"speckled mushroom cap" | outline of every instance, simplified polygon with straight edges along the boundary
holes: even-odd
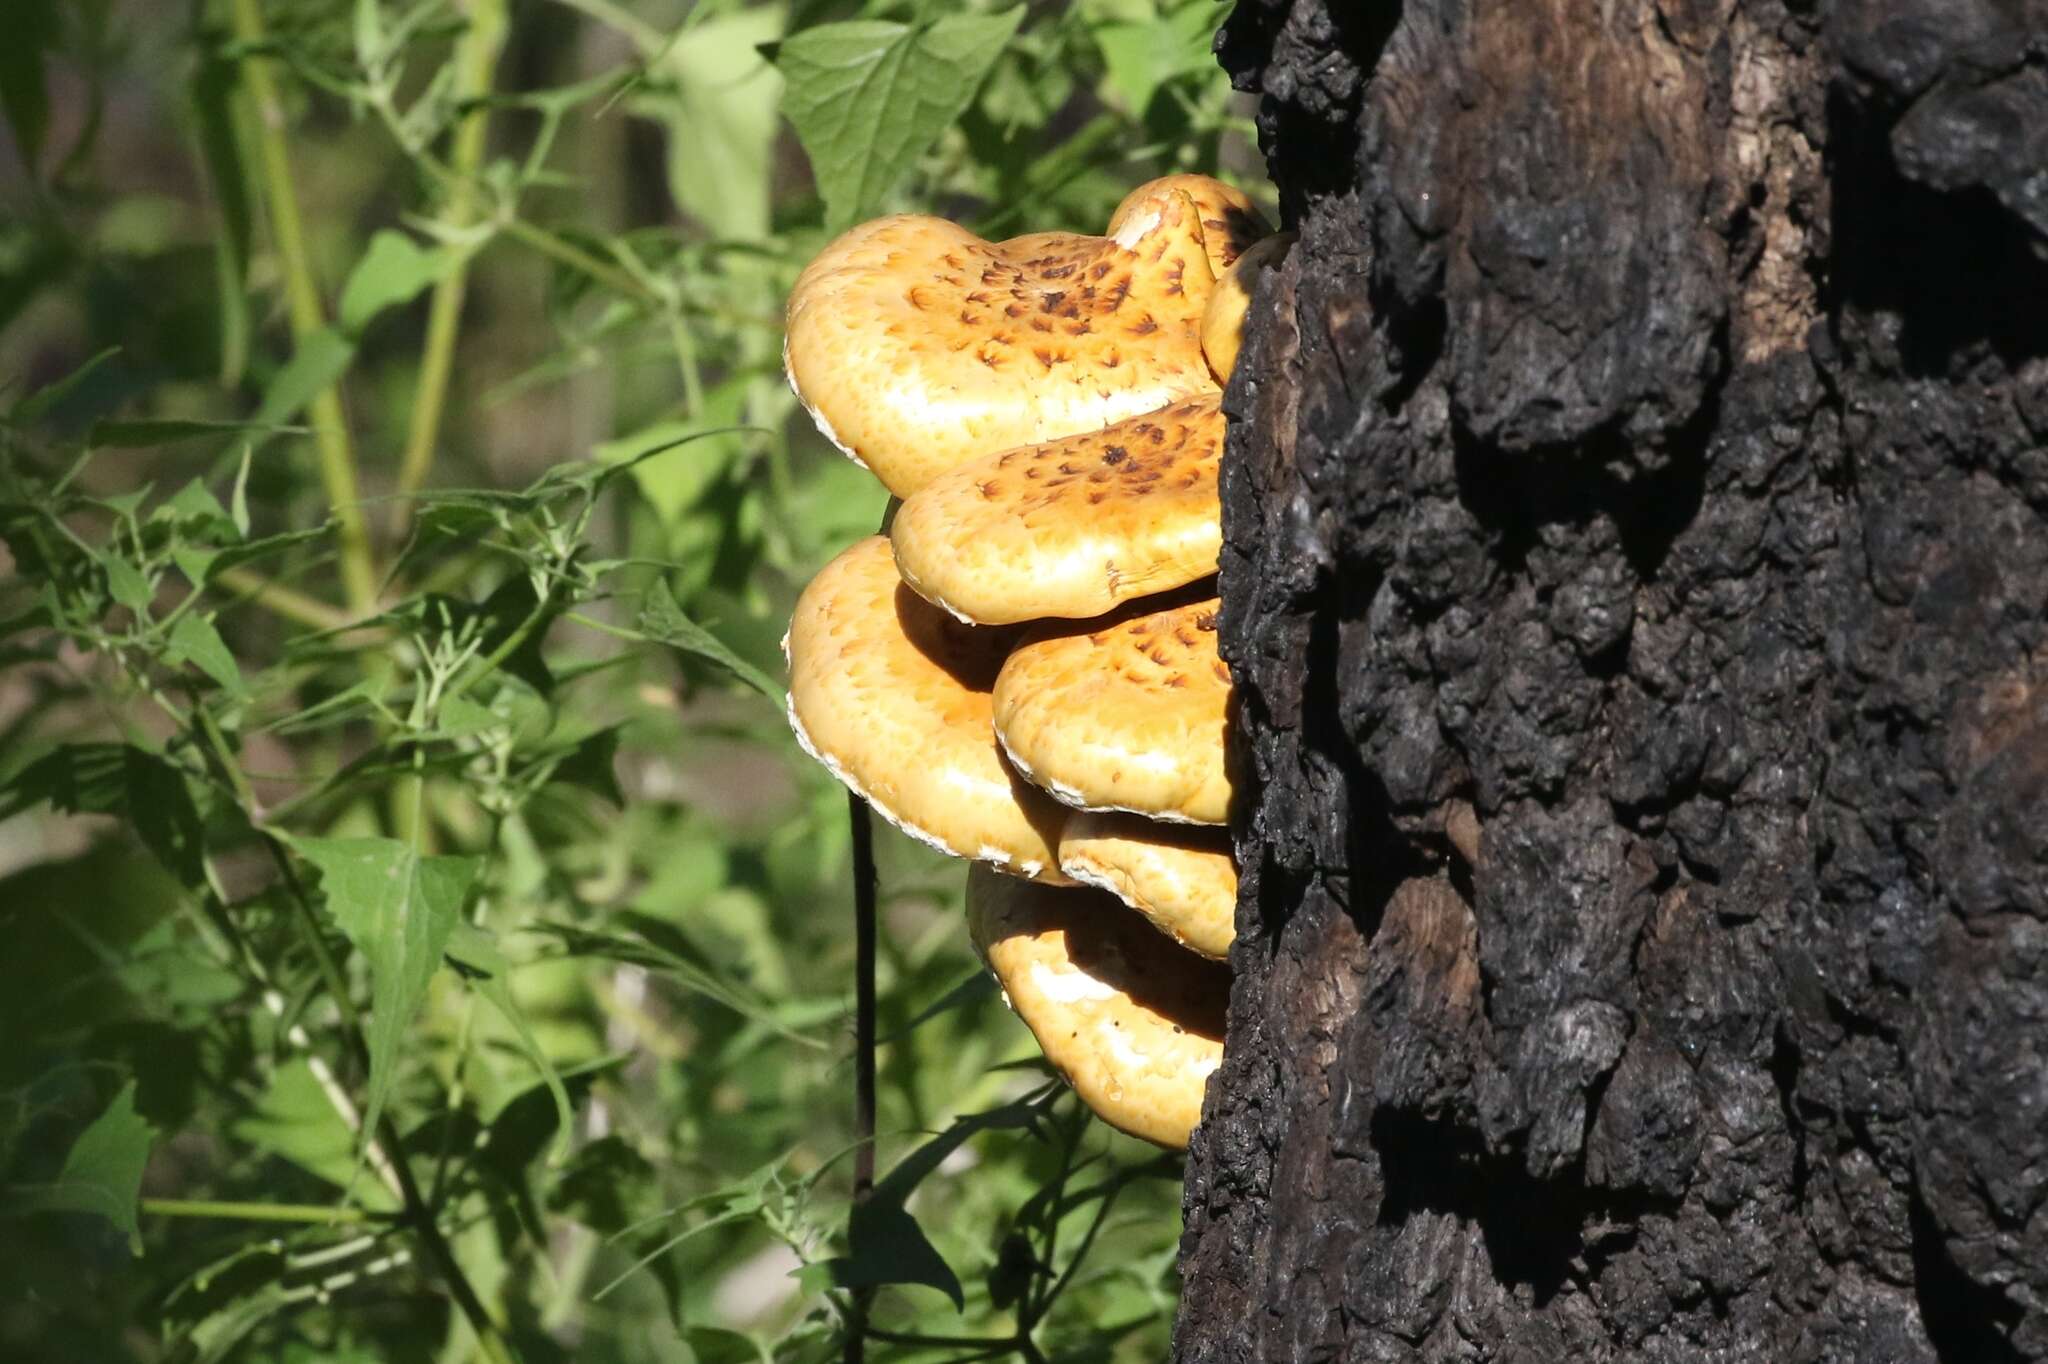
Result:
[[[1176,174],[1140,184],[1128,194],[1111,217],[1109,233],[1117,233],[1140,203],[1163,191],[1177,191],[1188,195],[1200,211],[1203,240],[1213,274],[1220,278],[1250,246],[1273,231],[1245,193],[1219,180],[1199,174]]]
[[[1085,618],[1103,615],[1126,601],[1186,585],[1216,572],[1221,538],[1217,473],[1226,424],[1214,393],[1090,433],[986,456],[943,473],[902,504],[890,533],[899,569],[915,591],[965,620],[998,625],[1040,618]]]
[[[823,569],[801,594],[785,644],[790,666],[789,716],[803,748],[905,832],[945,852],[998,865],[1013,874],[1064,884],[1054,852],[1066,811],[1021,780],[1005,762],[992,737],[990,686],[1016,634],[961,625],[902,585],[884,536],[860,540]]]
[[[1032,1031],[1046,1057],[1096,1115],[1125,1132],[1168,1148],[1184,1148],[1199,1118],[1207,1079],[1220,1062],[1230,979],[1226,970],[1176,946],[1102,891],[1048,888],[985,873],[978,867],[970,871],[967,898],[969,929],[975,947],[997,976],[1010,1006]]]
[[[1237,876],[1228,835],[1222,830],[1170,825],[1129,814],[1075,812],[1064,825],[1058,848],[1061,869],[1075,881],[1110,891],[1187,949],[1209,958],[1224,960],[1233,941]]]
[[[997,678],[992,697],[996,733],[1019,772],[1066,804],[1083,809],[1128,811],[1179,823],[1226,824],[1231,791],[1225,760],[1225,730],[1232,685],[1215,643],[1218,601],[1210,600],[1112,620],[1091,629],[1033,637],[1011,654]]]
[[[1228,383],[1242,342],[1243,328],[1259,270],[1280,264],[1295,241],[1295,233],[1285,233],[1264,239],[1245,251],[1217,282],[1204,315],[1201,334],[1204,352],[1219,383]]]
[[[831,243],[799,276],[788,309],[784,359],[793,386],[823,432],[899,496],[909,496],[938,474],[971,457],[1095,429],[1216,387],[1200,348],[1199,327],[1213,282],[1196,202],[1168,188],[1132,204],[1117,235],[1092,237],[1039,233],[1007,243],[988,243],[955,224],[931,217],[890,216],[855,227]]]

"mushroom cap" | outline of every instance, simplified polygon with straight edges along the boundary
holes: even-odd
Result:
[[[1216,394],[1211,393],[1094,432],[984,456],[941,474],[904,502],[890,530],[898,567],[915,591],[967,621],[1004,624],[1046,617],[1085,618],[1102,615],[1129,600],[1182,586],[1216,573],[1221,539],[1217,473],[1226,425]]]
[[[1245,251],[1216,283],[1203,319],[1201,334],[1204,353],[1219,383],[1228,383],[1242,343],[1243,328],[1259,270],[1280,264],[1297,237],[1289,232],[1266,238]]]
[[[1189,950],[1211,959],[1225,959],[1235,935],[1236,870],[1228,836],[1219,830],[1169,825],[1128,814],[1075,812],[1063,828],[1058,847],[1061,869],[1076,882],[1107,889]]]
[[[1178,823],[1226,824],[1232,787],[1226,768],[1225,731],[1231,695],[1230,676],[1218,653],[1216,638],[1217,599],[1212,599],[1093,624],[1094,628],[1032,637],[1013,652],[997,677],[992,698],[996,734],[1019,772],[1069,806],[1094,810],[1124,810]]]
[[[988,874],[978,867],[970,870],[967,903],[970,937],[1003,988],[1007,1002],[1034,1034],[1047,1059],[1098,1117],[1127,1133],[1169,1148],[1184,1148],[1199,1118],[1207,1079],[1220,1063],[1230,981],[1226,968],[1183,950],[1099,890],[1046,888]]]
[[[789,300],[784,358],[793,388],[829,439],[876,474],[892,493],[907,497],[941,472],[971,457],[1091,430],[1215,388],[1198,336],[1212,281],[1196,202],[1171,188],[1134,203],[1118,236],[1041,234],[990,244],[951,222],[923,216],[888,216],[853,228],[832,242],[801,274]]]
[[[1011,771],[992,738],[990,687],[1015,634],[961,625],[901,585],[885,536],[863,538],[825,567],[800,595],[785,646],[790,665],[789,718],[801,746],[906,833],[944,852],[996,864],[1009,873],[1064,884],[1054,852],[1066,812]]]
[[[1273,231],[1247,195],[1223,181],[1201,174],[1175,174],[1143,183],[1129,193],[1111,216],[1109,232],[1116,235],[1136,208],[1148,198],[1161,192],[1176,191],[1186,194],[1200,210],[1203,240],[1213,274],[1219,279],[1249,247]]]

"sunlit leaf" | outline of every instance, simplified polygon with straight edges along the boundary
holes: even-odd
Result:
[[[789,83],[782,103],[811,161],[832,228],[850,224],[905,175],[917,159],[962,112],[1025,14],[1022,5],[994,15],[956,14],[922,27],[878,20],[857,20],[819,25],[796,34],[780,45],[775,61]]]
[[[344,332],[357,336],[381,311],[408,302],[447,275],[461,260],[461,252],[449,246],[422,247],[402,233],[386,230],[377,232],[348,279],[339,304],[339,323]]]
[[[370,966],[373,1002],[367,1028],[371,1068],[365,1104],[364,1131],[373,1132],[386,1102],[405,1029],[422,1004],[454,930],[461,907],[482,868],[480,858],[452,856],[424,856],[405,842],[381,837],[294,839],[294,846],[320,870],[329,914]]]
[[[755,48],[780,36],[784,20],[781,5],[740,10],[691,25],[668,50],[667,65],[680,89],[671,107],[669,164],[670,188],[680,206],[719,238],[743,240],[763,239],[769,233],[772,154],[783,82],[776,70],[762,59]]]
[[[1093,31],[1108,68],[1111,83],[1125,99],[1131,112],[1142,116],[1160,88],[1174,78],[1198,71],[1214,71],[1215,60],[1209,48],[1222,15],[1214,0],[1187,0],[1146,21],[1104,23]]]

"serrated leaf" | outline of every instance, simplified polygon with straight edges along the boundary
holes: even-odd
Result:
[[[573,1132],[573,1114],[569,1096],[556,1067],[546,1054],[506,982],[511,965],[493,938],[467,921],[457,921],[449,940],[446,955],[461,967],[470,987],[490,1003],[513,1029],[527,1057],[539,1073],[554,1102],[559,1121],[552,1161],[558,1163],[567,1151]]]
[[[367,1027],[370,1062],[363,1130],[373,1133],[389,1094],[398,1052],[408,1025],[422,1004],[455,928],[461,907],[481,869],[480,858],[424,855],[397,839],[367,838],[293,839],[295,848],[320,871],[329,913],[370,967],[373,1003]]]
[[[710,632],[685,616],[665,580],[657,579],[645,596],[636,628],[642,637],[704,658],[726,669],[740,680],[771,699],[780,702],[784,699],[783,689],[758,668],[741,657]]]
[[[102,1113],[78,1136],[55,1182],[13,1191],[11,1210],[22,1212],[55,1211],[81,1212],[103,1217],[126,1237],[133,1253],[142,1253],[137,1219],[139,1190],[155,1130],[135,1111],[135,1082],[130,1080]]]
[[[966,107],[1024,16],[1023,6],[992,15],[954,15],[922,27],[877,20],[857,20],[821,25],[802,31],[780,44],[775,61],[789,84],[782,103],[809,158],[826,207],[828,229],[847,226],[899,181]]]
[[[213,623],[211,615],[189,612],[177,620],[170,632],[165,658],[170,664],[190,663],[213,680],[231,695],[239,698],[247,695],[238,665]]]
[[[0,787],[0,820],[42,802],[64,812],[115,815],[126,819],[142,842],[180,883],[191,887],[203,881],[203,821],[181,773],[161,757],[133,746],[111,743],[85,743],[61,746],[29,764]]]
[[[342,331],[356,336],[383,310],[408,302],[449,273],[460,262],[461,254],[452,247],[423,248],[406,235],[386,229],[376,233],[346,283],[339,304],[339,318]]]

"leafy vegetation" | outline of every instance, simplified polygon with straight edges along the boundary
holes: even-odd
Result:
[[[837,1357],[853,1306],[873,1292],[870,1350],[914,1358],[1160,1358],[1174,1289],[1179,1162],[1105,1132],[1050,1077],[971,959],[958,918],[959,869],[884,831],[879,1168],[875,1196],[851,1207],[849,846],[842,793],[788,741],[776,644],[797,587],[882,512],[882,492],[812,433],[780,378],[780,300],[833,229],[878,210],[937,208],[992,233],[1100,223],[1132,182],[1169,170],[1249,165],[1244,131],[1208,55],[1213,0],[1085,0],[1065,5],[575,0],[11,0],[0,75],[0,655],[0,1356],[10,1360],[804,1360]]]

